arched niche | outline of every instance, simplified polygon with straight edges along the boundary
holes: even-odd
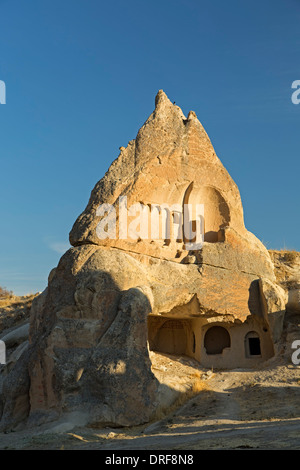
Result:
[[[187,334],[185,322],[183,320],[175,319],[168,319],[160,326],[156,333],[151,349],[164,353],[179,355],[186,353],[187,345]]]
[[[223,349],[230,347],[231,343],[230,337],[229,333],[226,328],[219,326],[211,326],[206,332],[204,338],[204,347],[208,355],[222,354]]]
[[[219,230],[229,225],[230,219],[230,212],[229,207],[224,198],[218,190],[211,186],[201,186],[197,187],[194,183],[191,183],[186,190],[183,199],[183,209],[185,204],[189,204],[194,208],[198,204],[204,204],[204,241],[213,243],[218,241],[219,237],[218,234]]]

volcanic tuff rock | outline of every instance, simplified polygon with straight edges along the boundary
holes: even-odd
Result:
[[[284,337],[284,346],[287,357],[290,357],[294,341],[299,341],[300,321],[299,315],[300,311],[300,253],[293,250],[270,250],[270,255],[275,267],[275,273],[278,284],[284,289],[287,297],[286,309],[283,335]]]
[[[7,372],[2,391],[2,429],[9,429],[20,424],[32,425],[76,415],[80,421],[89,424],[131,425],[146,422],[152,418],[161,403],[168,405],[176,398],[176,393],[159,382],[152,370],[149,349],[186,355],[194,358],[207,367],[250,367],[271,357],[276,351],[276,343],[280,337],[286,302],[286,293],[276,280],[272,261],[265,247],[244,225],[242,204],[238,188],[218,158],[204,129],[192,110],[186,118],[181,109],[170,102],[161,89],[156,96],[154,111],[127,147],[122,147],[119,156],[93,190],[85,211],[79,216],[70,233],[72,248],[63,255],[56,269],[51,272],[47,288],[32,304],[29,343],[13,367]],[[185,239],[119,237],[99,239],[96,229],[101,219],[96,211],[102,203],[113,204],[119,222],[118,202],[120,196],[126,196],[128,207],[137,202],[146,206],[167,204],[181,207],[185,204],[204,204],[205,235],[202,249],[188,250]]]
[[[288,296],[287,311],[290,313],[300,313],[300,253],[295,251],[283,250],[270,250],[270,255],[275,267],[275,273],[277,281],[286,292],[287,292]]]

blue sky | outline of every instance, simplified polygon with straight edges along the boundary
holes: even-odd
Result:
[[[46,287],[48,275],[68,246],[68,234],[75,220],[85,207],[92,189],[118,155],[120,146],[126,146],[153,110],[155,95],[160,88],[188,114],[191,109],[195,111],[211,139],[217,154],[239,187],[244,208],[246,226],[270,248],[285,248],[300,250],[299,186],[300,106],[292,103],[292,81],[300,79],[300,0],[254,0],[248,2],[237,0],[150,0],[117,0],[106,2],[99,0],[0,0],[0,79],[6,83],[6,105],[0,105],[0,184],[1,206],[0,255],[0,284],[18,294],[41,291]]]

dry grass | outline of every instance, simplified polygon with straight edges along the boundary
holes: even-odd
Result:
[[[182,356],[178,357],[170,354],[166,354],[150,351],[150,357],[152,365],[152,370],[158,381],[174,391],[173,400],[169,405],[159,406],[156,411],[151,421],[151,422],[161,420],[174,412],[192,398],[198,394],[209,390],[206,371],[199,367],[198,369],[199,363],[188,357]],[[210,375],[212,377],[212,371]]]
[[[0,298],[1,300],[6,299],[12,298],[14,296],[12,291],[8,291],[7,289],[0,286]]]
[[[154,416],[151,421],[155,421],[164,419],[167,415],[168,417],[171,415],[187,402],[191,399],[197,395],[202,392],[209,391],[210,389],[207,383],[199,377],[198,378],[197,373],[191,375],[187,379],[190,383],[188,389],[184,391],[179,392],[178,397],[173,403],[173,404],[167,407],[158,408]]]
[[[294,250],[290,250],[286,248],[281,248],[283,249],[278,250],[282,255],[285,261],[290,262],[294,262],[296,259],[300,254],[298,251]]]
[[[271,254],[272,259],[273,259],[275,255],[275,260],[278,253],[279,257],[279,261],[285,263],[289,264],[293,264],[297,259],[297,257],[300,261],[300,252],[297,251],[293,249],[288,249],[285,247],[277,250],[269,250],[270,256]]]
[[[298,252],[294,251],[285,251],[283,257],[284,255],[284,261],[288,263],[294,263],[298,256]]]
[[[7,289],[0,286],[0,308],[2,307],[6,307],[12,304],[15,299],[15,296],[12,291],[8,291]]]

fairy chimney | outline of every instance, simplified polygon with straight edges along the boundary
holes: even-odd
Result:
[[[207,134],[193,110],[186,116],[160,89],[155,100],[155,109],[127,147],[120,147],[120,154],[94,188],[86,208],[76,221],[70,233],[72,248],[63,255],[56,269],[49,277],[48,287],[32,304],[29,347],[8,375],[3,388],[2,428],[21,422],[35,424],[58,419],[64,414],[87,424],[132,425],[149,421],[160,402],[167,403],[171,395],[152,373],[149,350],[192,357],[205,367],[225,368],[252,367],[276,355],[276,344],[280,338],[287,296],[275,279],[273,263],[264,245],[245,228],[241,198],[238,188],[217,156]],[[185,219],[185,207],[190,218]]]

